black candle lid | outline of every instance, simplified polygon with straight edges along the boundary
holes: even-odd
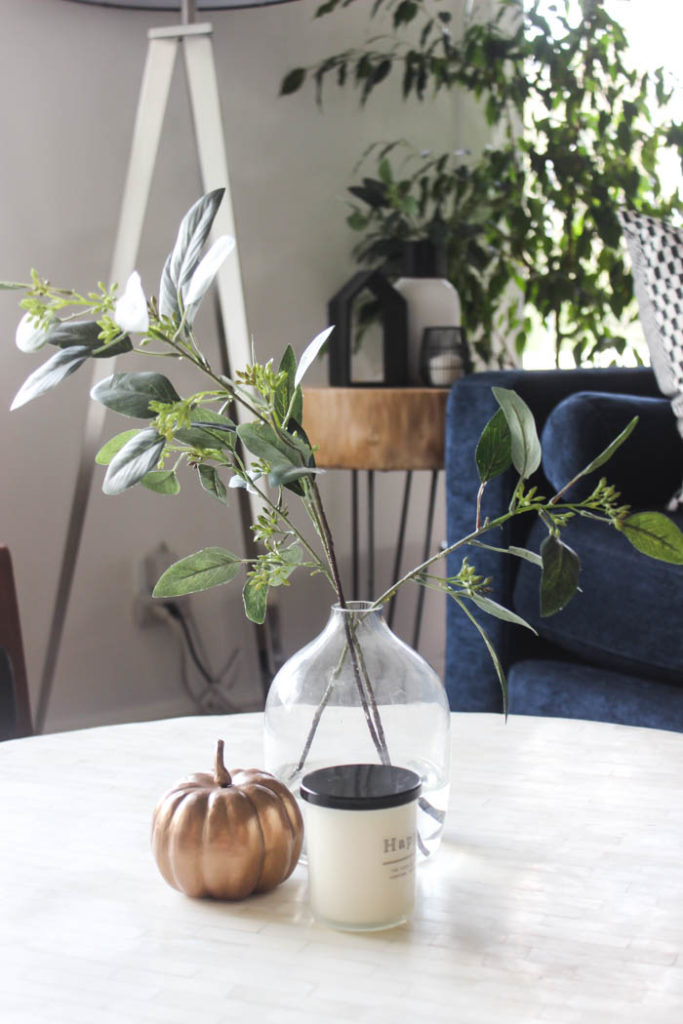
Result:
[[[300,796],[309,803],[332,808],[352,810],[369,810],[399,806],[415,800],[419,795],[421,788],[420,777],[411,770],[391,765],[371,764],[350,764],[323,768],[308,773],[301,781]]]

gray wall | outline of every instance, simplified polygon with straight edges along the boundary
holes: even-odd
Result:
[[[281,100],[276,94],[283,71],[334,51],[364,36],[368,6],[359,3],[340,15],[313,20],[317,0],[213,15],[215,49],[249,324],[260,358],[276,356],[288,342],[298,351],[326,324],[326,300],[355,269],[349,255],[353,239],[345,224],[344,192],[358,158],[368,142],[408,135],[418,146],[463,147],[476,129],[453,96],[423,104],[404,104],[392,89],[360,111],[350,90],[329,93],[322,113],[309,94]],[[87,290],[108,276],[149,27],[172,22],[172,15],[110,10],[55,0],[2,0],[0,47],[2,158],[0,162],[0,278],[25,280],[31,266],[56,283]],[[165,626],[141,630],[131,616],[136,566],[161,539],[179,556],[211,543],[241,550],[237,517],[198,491],[190,480],[178,499],[162,498],[138,488],[114,499],[100,494],[100,469],[92,493],[46,728],[50,730],[192,712],[193,706],[182,686],[177,636]],[[32,696],[36,702],[87,401],[89,379],[82,371],[53,393],[16,412],[0,411],[0,541],[10,545],[15,562]],[[181,67],[175,77],[138,264],[147,290],[156,292],[159,270],[173,242],[179,217],[201,191]],[[259,691],[252,632],[243,621],[239,588],[224,588],[190,599],[213,668],[239,649],[234,693],[242,708],[258,705]],[[280,599],[283,646],[292,652],[324,623],[329,600],[319,580],[301,578]],[[1,293],[0,410],[5,410],[34,363],[15,349],[16,294]],[[381,572],[390,561],[401,481],[395,474],[379,480]],[[348,560],[348,476],[331,472],[323,482],[344,563]],[[423,651],[440,668],[444,641],[442,600],[430,594],[427,599]],[[410,558],[419,558],[425,509],[417,507],[410,525]],[[408,600],[399,607],[399,631],[411,620]],[[443,537],[442,490],[434,540]],[[325,383],[325,366],[315,366],[310,383]],[[107,437],[124,428],[114,416],[104,429]],[[211,325],[205,321],[209,352],[216,352]],[[425,495],[427,481],[417,480],[414,492]],[[191,379],[172,374],[181,386],[192,387]]]

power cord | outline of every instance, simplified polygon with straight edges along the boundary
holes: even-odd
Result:
[[[178,643],[180,656],[181,680],[186,693],[201,712],[205,714],[234,713],[243,710],[224,692],[233,688],[237,679],[237,671],[240,652],[238,648],[233,649],[224,667],[215,675],[209,670],[199,652],[194,634],[198,631],[192,615],[173,602],[163,601],[156,606],[155,612],[175,633]],[[197,690],[196,686],[191,684],[188,674],[188,654],[191,662],[202,681],[201,689]]]

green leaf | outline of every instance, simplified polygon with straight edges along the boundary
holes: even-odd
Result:
[[[303,84],[306,78],[306,69],[299,67],[293,69],[286,74],[281,83],[280,92],[281,96],[289,95],[297,91]]]
[[[282,562],[288,567],[286,574],[287,579],[300,565],[303,558],[303,551],[299,543],[294,543],[289,548],[280,548],[280,555]]]
[[[279,420],[283,425],[295,387],[294,382],[296,371],[296,358],[292,345],[287,345],[280,362],[278,372],[285,375],[274,396],[274,408]]]
[[[587,475],[601,467],[608,462],[621,445],[625,442],[632,432],[637,424],[639,417],[636,415],[614,440],[605,448],[603,452],[599,455],[581,471],[580,476]]]
[[[558,612],[568,604],[577,590],[580,570],[580,560],[576,553],[561,540],[553,535],[548,535],[541,545],[542,571],[540,590],[540,617],[548,617]]]
[[[483,542],[480,540],[473,540],[468,543],[474,546],[506,555],[512,555],[526,560],[539,567],[542,567],[542,558],[536,553],[524,548],[511,545],[504,547],[497,546]]]
[[[172,316],[180,312],[178,296],[183,286],[190,278],[200,258],[202,250],[207,240],[225,190],[221,188],[206,194],[195,203],[182,219],[174,247],[163,268],[159,296],[159,311],[162,316]]]
[[[300,566],[303,556],[303,551],[300,545],[295,542],[288,548],[278,548],[277,553],[278,557],[275,565],[271,567],[267,579],[267,587],[276,587],[284,585],[296,569]],[[255,600],[259,600],[258,595],[261,588],[254,585]],[[261,577],[261,584],[264,578]]]
[[[271,471],[268,477],[268,482],[271,487],[283,487],[288,485],[306,475],[313,475],[324,471],[320,470],[315,467],[293,467],[289,465],[278,465],[272,467]]]
[[[285,373],[290,387],[290,395],[294,385],[294,380],[296,373],[296,356],[292,347],[289,343],[283,352],[278,369],[279,373]]]
[[[675,523],[667,516],[662,513],[652,511],[634,513],[628,516],[618,527],[622,531],[633,547],[645,555],[672,564],[683,564],[683,534]]]
[[[251,453],[271,466],[278,466],[285,465],[299,467],[304,459],[307,449],[310,455],[310,448],[301,440],[293,438],[291,445],[283,440],[268,423],[259,422],[243,424],[237,427],[237,434],[245,446]]]
[[[364,178],[362,186],[351,186],[348,190],[351,195],[365,203],[374,211],[379,210],[389,205],[387,201],[387,190],[385,185],[381,182],[374,179]]]
[[[510,545],[508,548],[509,553],[526,560],[540,568],[542,568],[543,564],[541,556],[537,553],[521,547]]]
[[[532,412],[522,398],[512,390],[493,386],[492,391],[505,416],[511,437],[511,455],[512,463],[522,479],[526,479],[538,469],[541,461],[541,448]]]
[[[11,411],[17,409],[57,386],[63,380],[81,366],[88,358],[90,354],[89,349],[84,346],[76,346],[71,348],[61,349],[33,372],[26,380],[16,395],[10,407]]]
[[[117,453],[111,460],[103,482],[103,493],[110,495],[119,494],[140,482],[152,470],[157,466],[165,445],[165,439],[152,429],[145,429],[137,432]]]
[[[378,167],[379,178],[386,185],[391,185],[393,182],[393,175],[390,161],[386,156],[380,160]]]
[[[477,594],[468,595],[469,599],[483,611],[503,621],[522,626],[536,634],[537,631],[524,619],[504,606],[484,596]]]
[[[170,470],[155,470],[147,473],[141,481],[142,486],[153,492],[166,495],[174,495],[179,493],[181,488],[180,484],[176,471],[172,469]]]
[[[321,17],[335,10],[335,9],[339,4],[341,0],[327,0],[327,2],[321,4],[316,10],[314,14],[315,18]],[[348,0],[346,0],[347,4]]]
[[[130,417],[152,419],[157,414],[148,407],[151,400],[170,404],[181,400],[170,382],[164,375],[153,372],[141,372],[139,373],[115,373],[95,385],[91,391],[91,397],[110,409]]]
[[[257,583],[250,578],[247,581],[243,590],[243,602],[246,615],[249,620],[258,624],[263,624],[266,617],[268,593],[268,588],[262,581]]]
[[[478,621],[461,598],[451,595],[456,602],[473,624],[481,636],[487,648],[496,672],[501,688],[503,703],[503,709],[505,717],[507,718],[509,706],[507,682],[502,665],[495,649],[489,637],[484,628]]]
[[[201,407],[192,410],[190,414],[191,426],[178,429],[174,434],[174,439],[193,448],[202,449],[225,449],[234,450],[236,439],[236,425],[232,420],[207,408]]]
[[[276,393],[274,403],[276,412],[283,426],[287,428],[292,420],[301,423],[303,413],[303,397],[301,389],[295,382],[297,369],[296,358],[293,348],[289,344],[285,350],[279,366],[279,372],[286,374],[286,378]],[[285,423],[285,418],[289,411],[289,420]]]
[[[208,239],[212,226],[225,192],[225,188],[218,188],[204,195],[190,208],[181,221],[175,245],[171,255],[170,272],[177,289],[181,289],[191,278],[196,268]]]
[[[162,598],[185,595],[206,590],[229,582],[239,573],[242,563],[240,558],[229,551],[218,547],[210,547],[201,550],[176,562],[162,574],[153,591],[153,596]]]
[[[368,225],[368,218],[363,215],[359,210],[355,209],[347,218],[346,222],[351,229],[357,231],[363,231]]]
[[[118,434],[112,438],[102,446],[95,457],[95,461],[98,465],[107,466],[111,463],[112,459],[130,439],[140,433],[136,427]]]
[[[124,335],[106,346],[100,336],[102,329],[97,321],[68,321],[61,322],[55,327],[49,330],[45,340],[50,344],[63,349],[80,345],[87,347],[90,351],[90,355],[96,358],[108,358],[124,354],[132,350],[133,346],[128,335]]]
[[[300,386],[295,389],[291,414],[287,425],[288,429],[292,422],[296,422],[297,424],[301,424],[303,419],[303,394]]]
[[[407,24],[415,18],[418,12],[418,4],[413,0],[401,0],[393,15],[394,27],[398,28],[402,24]]]
[[[299,361],[294,381],[295,387],[299,385],[305,374],[318,355],[320,351],[334,329],[334,324],[321,332],[311,341],[304,351]]]
[[[185,311],[185,325],[191,327],[204,297],[213,284],[220,270],[228,256],[233,252],[236,243],[234,237],[227,235],[222,235],[210,246],[206,253],[202,255],[183,290],[182,294]]]
[[[220,477],[215,467],[201,463],[198,467],[198,474],[201,485],[212,497],[224,504],[228,503],[227,489]]]
[[[484,428],[476,448],[475,459],[481,482],[485,483],[506,471],[512,462],[511,447],[511,434],[503,408],[499,408]]]

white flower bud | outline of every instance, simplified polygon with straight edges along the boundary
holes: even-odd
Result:
[[[27,312],[23,316],[18,324],[15,336],[15,341],[18,348],[25,353],[29,353],[36,352],[46,344],[48,331],[45,327],[39,326],[31,314]]]
[[[128,279],[124,292],[115,304],[114,320],[123,331],[130,332],[145,332],[149,325],[149,319],[146,300],[142,286],[139,273],[135,270]]]

